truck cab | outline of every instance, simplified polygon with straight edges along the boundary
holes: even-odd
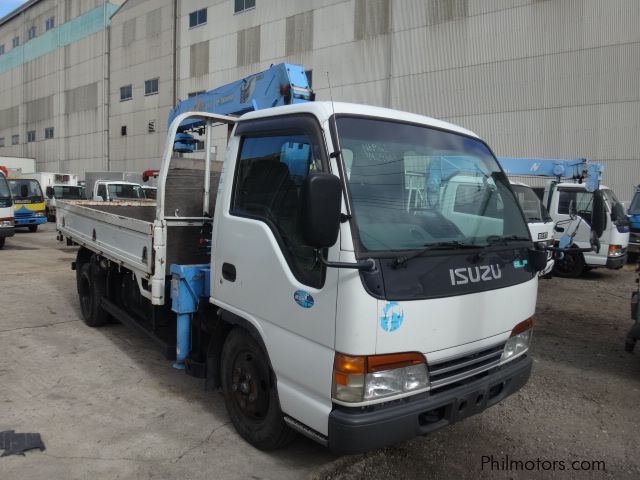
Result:
[[[559,276],[574,277],[578,276],[587,268],[607,267],[613,269],[619,269],[626,263],[629,238],[629,223],[623,206],[618,200],[614,192],[603,184],[593,192],[588,192],[583,184],[567,182],[552,183],[545,189],[544,200],[556,224],[555,240],[559,241],[563,235],[572,235],[572,244],[580,248],[588,248],[596,240],[600,248],[596,251],[577,253],[568,253],[556,262],[555,271]]]
[[[50,221],[55,221],[56,217],[56,202],[60,200],[80,200],[86,198],[85,194],[84,187],[75,185],[66,185],[63,184],[59,185],[55,185],[47,186],[45,190],[46,200],[46,207],[47,219]]]
[[[46,223],[47,220],[45,211],[46,207],[43,193],[38,181],[34,179],[10,178],[9,183],[13,197],[15,221],[16,228],[21,227],[27,227],[31,233],[38,230],[38,225]]]
[[[0,170],[0,249],[4,247],[6,238],[14,235],[15,226],[14,223],[13,202],[10,188],[4,173]]]
[[[145,199],[145,194],[141,186],[137,183],[122,181],[99,180],[94,183],[93,198],[94,201],[110,201],[122,199],[136,200]]]

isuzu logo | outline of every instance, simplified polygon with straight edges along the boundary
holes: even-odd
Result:
[[[450,274],[451,284],[452,286],[474,283],[483,282],[500,279],[502,275],[500,267],[497,263],[496,265],[449,269]]]
[[[548,235],[548,232],[540,232],[542,233],[538,233],[538,239],[540,240],[544,239],[547,239]]]

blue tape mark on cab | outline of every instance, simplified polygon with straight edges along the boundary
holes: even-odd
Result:
[[[295,302],[303,308],[309,308],[313,307],[314,303],[314,299],[311,294],[305,291],[299,290],[294,293],[294,298]]]
[[[527,266],[528,262],[528,260],[514,260],[513,263],[514,268],[523,268]]]
[[[404,313],[400,305],[396,302],[388,302],[383,308],[382,314],[379,318],[380,326],[383,330],[388,332],[392,332],[400,328],[404,320]]]

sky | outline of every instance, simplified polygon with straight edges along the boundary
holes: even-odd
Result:
[[[3,17],[27,1],[28,0],[0,0],[0,18]]]

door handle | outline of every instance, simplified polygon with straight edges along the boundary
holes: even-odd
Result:
[[[223,278],[233,283],[236,279],[236,267],[232,264],[224,262],[222,266],[222,274]]]

